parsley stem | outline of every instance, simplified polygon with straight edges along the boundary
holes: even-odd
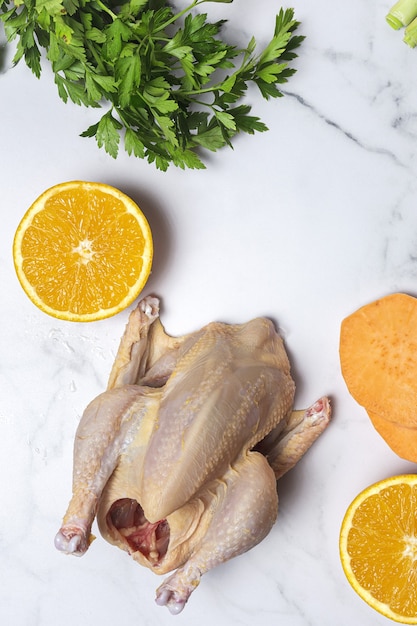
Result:
[[[118,16],[113,12],[100,0],[96,0],[97,5],[104,11],[108,13],[112,19],[114,21],[118,19]]]
[[[160,27],[161,32],[163,30],[172,23],[174,22],[195,7],[202,3],[211,0],[193,0],[193,2],[181,11],[179,13],[175,14]]]
[[[178,89],[175,93],[187,98],[207,93],[211,93],[222,90],[222,87],[225,81],[224,80],[220,82],[213,85],[212,84],[204,88],[197,89],[191,90],[184,90]],[[245,81],[246,83],[254,79],[251,77],[246,77]],[[238,70],[237,75],[242,71]]]

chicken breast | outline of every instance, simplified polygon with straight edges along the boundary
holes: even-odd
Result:
[[[167,606],[172,613],[180,612],[205,572],[255,546],[267,535],[276,519],[278,506],[276,481],[297,462],[327,425],[330,418],[330,403],[324,396],[307,410],[293,411],[295,387],[282,339],[267,318],[257,318],[239,326],[212,322],[197,332],[177,338],[167,335],[159,319],[159,300],[154,297],[145,297],[131,314],[111,372],[107,390],[92,401],[85,411],[77,430],[74,449],[73,495],[54,544],[60,551],[80,556],[85,553],[91,541],[91,526],[96,517],[102,536],[112,544],[126,551],[139,563],[160,574],[174,571],[157,590],[156,603]]]

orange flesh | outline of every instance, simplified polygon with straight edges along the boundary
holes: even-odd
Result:
[[[32,297],[51,310],[80,316],[91,315],[98,311],[115,309],[124,301],[126,307],[137,296],[149,273],[152,254],[151,236],[146,220],[132,209],[132,200],[117,197],[103,185],[79,183],[80,187],[59,185],[54,193],[39,203],[40,210],[34,213],[30,222],[26,223],[17,257],[17,270],[22,283],[28,292],[33,291]]]
[[[383,605],[387,605],[387,610],[416,621],[408,622],[417,624],[417,485],[399,484],[388,487],[368,497],[358,508],[353,515],[346,545],[350,561],[349,565],[358,585],[372,596],[375,600]]]

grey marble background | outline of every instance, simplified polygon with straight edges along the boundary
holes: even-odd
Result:
[[[225,149],[210,158],[206,172],[161,171],[121,153],[116,162],[79,134],[98,118],[96,112],[60,102],[48,67],[38,81],[23,64],[11,68],[11,46],[0,48],[1,192],[0,311],[0,622],[6,626],[129,626],[208,625],[381,626],[389,623],[357,597],[344,577],[338,557],[338,535],[343,514],[354,496],[373,481],[416,468],[391,452],[346,390],[339,370],[338,349],[340,321],[359,306],[395,290],[417,295],[417,56],[385,22],[388,1],[294,0],[293,5],[306,38],[296,62],[297,73],[285,87],[285,98],[265,103],[256,92],[248,93],[254,110],[271,129],[265,134],[238,138],[233,151]],[[153,603],[154,590],[161,581],[98,537],[83,559],[66,558],[54,550],[53,539],[70,495],[73,436],[85,404],[103,390],[129,311],[105,321],[85,325],[60,322],[38,311],[25,296],[15,276],[11,252],[13,234],[25,210],[46,187],[70,179],[98,180],[112,184],[134,197],[148,217],[155,237],[155,265],[145,292],[161,296],[163,321],[170,334],[187,333],[214,319],[236,323],[262,314],[274,319],[286,340],[297,384],[296,407],[303,408],[325,393],[333,399],[334,421],[300,464],[279,482],[280,512],[276,525],[262,545],[207,574],[181,616],[174,617]],[[280,5],[271,0],[236,0],[231,4],[205,5],[210,17],[228,19],[227,34],[242,43],[254,34],[260,45],[268,40]]]

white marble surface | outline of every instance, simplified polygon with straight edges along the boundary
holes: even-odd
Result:
[[[39,82],[23,64],[11,69],[12,46],[8,48],[0,79],[1,162],[0,334],[1,350],[0,381],[0,622],[6,626],[125,626],[212,625],[282,624],[286,626],[382,626],[388,622],[357,597],[344,577],[338,557],[338,533],[345,509],[360,489],[384,477],[417,469],[391,452],[347,392],[340,373],[338,357],[339,326],[343,317],[370,300],[399,289],[417,295],[417,56],[385,22],[388,0],[292,1],[306,39],[296,63],[298,71],[286,87],[287,97],[268,103],[251,91],[253,109],[271,129],[268,133],[236,140],[234,151],[226,149],[211,158],[206,171],[156,171],[152,166],[121,154],[116,162],[96,147],[94,141],[78,137],[98,113],[60,102],[47,67]],[[70,494],[73,435],[84,407],[104,386],[129,311],[105,321],[87,325],[59,322],[37,310],[24,295],[14,273],[11,251],[13,234],[25,209],[46,187],[70,179],[98,180],[115,185],[132,196],[147,214],[155,236],[155,267],[145,292],[155,292],[163,299],[163,323],[172,335],[190,331],[214,319],[237,323],[262,314],[276,319],[284,335],[298,384],[296,404],[300,409],[325,393],[333,399],[334,415],[331,425],[296,468],[279,482],[280,510],[278,521],[267,539],[252,551],[207,574],[180,617],[154,605],[154,591],[160,580],[99,538],[82,559],[61,556],[52,545]],[[229,19],[228,34],[244,43],[254,33],[260,44],[268,39],[280,4],[271,0],[237,0],[231,5],[205,5],[211,17]]]

